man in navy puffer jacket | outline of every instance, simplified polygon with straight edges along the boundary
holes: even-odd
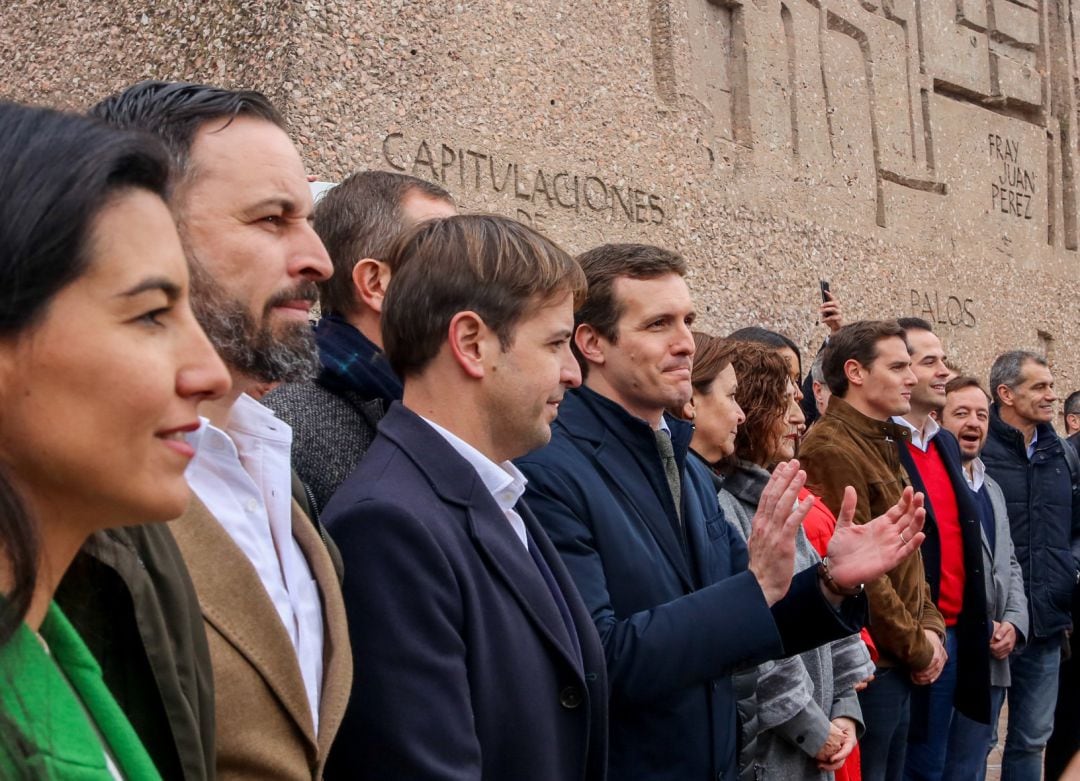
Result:
[[[1006,499],[1013,541],[1023,573],[1031,620],[1029,643],[1011,659],[1012,685],[1009,690],[1009,726],[1003,761],[1003,778],[1012,781],[1039,781],[1042,771],[1042,752],[1053,728],[1053,707],[1057,695],[1059,662],[1066,631],[1072,627],[1071,600],[1080,572],[1080,501],[1065,458],[1064,445],[1051,426],[1054,402],[1053,379],[1045,357],[1026,351],[1011,351],[998,356],[991,369],[990,384],[994,398],[988,439],[982,455],[988,474],[1000,485]]]

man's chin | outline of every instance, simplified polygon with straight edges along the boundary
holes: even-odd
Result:
[[[278,341],[294,341],[310,335],[312,343],[314,343],[313,329],[310,321],[306,318],[302,318],[292,315],[282,315],[269,318],[270,331]]]
[[[693,388],[689,381],[684,383],[680,383],[671,390],[664,406],[668,409],[680,409],[686,406],[692,398],[693,392]]]

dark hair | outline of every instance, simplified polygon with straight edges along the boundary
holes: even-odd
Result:
[[[383,171],[364,171],[353,174],[325,194],[316,205],[313,215],[313,227],[322,240],[334,266],[334,274],[319,284],[322,311],[346,314],[354,312],[356,303],[352,273],[355,264],[364,257],[387,261],[393,243],[409,226],[403,223],[402,204],[406,197],[414,193],[453,204],[453,197],[439,185],[409,175]]]
[[[776,350],[788,348],[793,351],[797,359],[799,383],[802,379],[801,352],[794,342],[786,336],[777,332],[758,326],[747,326],[739,329],[729,334],[728,338],[744,342],[751,342],[767,346]]]
[[[695,345],[691,382],[694,389],[703,392],[707,392],[719,374],[732,363],[733,357],[737,349],[736,343],[732,340],[714,336],[696,330],[693,334]]]
[[[189,155],[197,133],[206,122],[223,119],[222,129],[239,116],[259,118],[285,130],[285,119],[262,93],[249,90],[230,90],[213,86],[183,82],[171,82],[147,80],[135,84],[104,99],[92,107],[88,113],[117,128],[143,130],[154,134],[164,143],[169,153],[174,179],[181,179],[188,173]]]
[[[509,218],[491,215],[461,215],[423,222],[401,237],[389,254],[387,262],[399,269],[390,282],[381,323],[385,354],[395,372],[404,379],[422,372],[445,344],[449,323],[458,312],[473,311],[498,335],[504,350],[513,343],[514,328],[520,319],[561,291],[571,293],[577,306],[585,294],[585,276],[569,254],[537,231]]]
[[[1044,356],[1029,350],[1013,350],[1002,354],[997,357],[992,365],[989,376],[990,391],[994,402],[999,404],[1000,400],[998,389],[1002,384],[1013,390],[1023,382],[1023,369],[1025,364],[1033,362],[1046,368],[1050,365]]]
[[[614,288],[616,280],[622,277],[640,280],[657,278],[671,274],[686,276],[687,262],[678,254],[652,245],[636,244],[605,244],[582,253],[577,258],[587,280],[588,292],[585,301],[575,315],[575,325],[588,324],[612,344],[616,343],[618,338],[617,326],[624,309],[624,304],[615,297]],[[572,348],[581,368],[583,378],[587,376],[588,365],[572,340]]]
[[[761,465],[777,448],[775,432],[777,420],[785,415],[788,409],[787,392],[791,380],[790,369],[785,359],[776,352],[776,348],[759,342],[742,340],[733,342],[734,349],[731,361],[737,377],[736,401],[744,412],[745,422],[738,427],[735,442],[735,457]]]
[[[159,142],[147,135],[116,131],[93,119],[0,101],[0,339],[10,340],[27,333],[42,322],[54,297],[86,272],[90,261],[89,245],[96,218],[117,194],[136,187],[163,196],[168,175],[167,154]],[[38,576],[39,537],[36,524],[6,472],[8,466],[0,462],[0,554],[11,573],[11,587],[0,601],[0,647],[8,641],[25,618]],[[0,767],[6,767],[5,758],[16,758],[16,766],[35,749],[12,721],[0,711]]]
[[[901,317],[896,320],[897,324],[904,330],[921,330],[933,333],[932,325],[925,319],[917,317]]]
[[[970,376],[958,376],[947,382],[945,386],[945,390],[946,396],[950,393],[971,387],[978,388],[989,400],[989,396],[978,379]]]
[[[1068,415],[1072,414],[1076,415],[1080,415],[1080,390],[1071,393],[1067,396],[1063,406],[1063,415]]]
[[[869,368],[878,355],[878,343],[883,339],[895,337],[905,340],[905,330],[895,321],[864,320],[845,325],[832,335],[824,350],[822,366],[826,382],[831,392],[842,399],[848,391],[848,382],[844,369],[845,363],[849,360],[855,360],[865,367]]]
[[[89,262],[88,243],[95,218],[117,192],[137,187],[163,195],[168,174],[166,154],[158,141],[144,134],[118,132],[92,119],[0,101],[0,339],[11,339],[39,324],[56,294],[85,273]],[[37,557],[34,529],[6,480],[0,479],[0,539],[14,570],[14,587],[0,606],[0,644],[6,641],[24,617],[35,577]]]
[[[699,331],[693,331],[695,347],[691,381],[694,392],[705,394],[710,393],[717,376],[731,364],[736,342]],[[684,405],[679,407],[669,407],[667,412],[677,418],[684,418]]]

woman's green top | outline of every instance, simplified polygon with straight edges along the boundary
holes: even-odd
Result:
[[[61,779],[65,781],[113,781],[115,777],[106,764],[106,749],[125,780],[132,781],[159,781],[160,776],[130,724],[105,685],[99,665],[56,604],[51,603],[40,630],[41,640],[23,623],[5,646],[0,647],[0,779]]]

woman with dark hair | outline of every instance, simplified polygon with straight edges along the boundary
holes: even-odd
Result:
[[[742,778],[809,779],[830,778],[852,752],[862,720],[854,688],[873,671],[865,648],[856,635],[797,656],[765,664],[736,675],[742,735],[740,766]],[[734,400],[745,415],[732,444],[711,448],[704,439],[712,428],[703,410],[696,410],[695,452],[727,455],[724,459],[709,459],[721,476],[719,500],[727,518],[746,539],[770,469],[793,457],[803,421],[787,362],[770,346],[746,342],[725,342],[734,377]],[[800,529],[796,542],[796,572],[820,560]],[[818,501],[810,512],[829,512]],[[812,495],[804,489],[800,501]],[[696,368],[691,380],[696,385]]]
[[[775,331],[758,326],[749,326],[737,330],[730,334],[728,338],[735,341],[756,343],[770,348],[785,360],[797,389],[797,395],[801,400],[802,394],[800,387],[802,380],[801,353],[796,344],[788,337]]]
[[[193,453],[182,434],[198,426],[197,403],[225,392],[229,377],[189,310],[187,266],[172,219],[163,200],[168,168],[164,152],[152,139],[107,128],[91,119],[0,102],[0,702],[0,778],[158,779],[158,774],[132,728],[103,683],[99,667],[52,599],[58,583],[84,540],[97,529],[174,518],[182,513],[190,497],[183,473]]]
[[[682,410],[671,410],[671,414],[694,422],[695,427],[690,449],[700,458],[711,465],[731,456],[734,451],[736,434],[745,417],[736,399],[737,379],[731,361],[736,343],[700,332],[694,332],[695,350],[691,380],[693,397]]]

